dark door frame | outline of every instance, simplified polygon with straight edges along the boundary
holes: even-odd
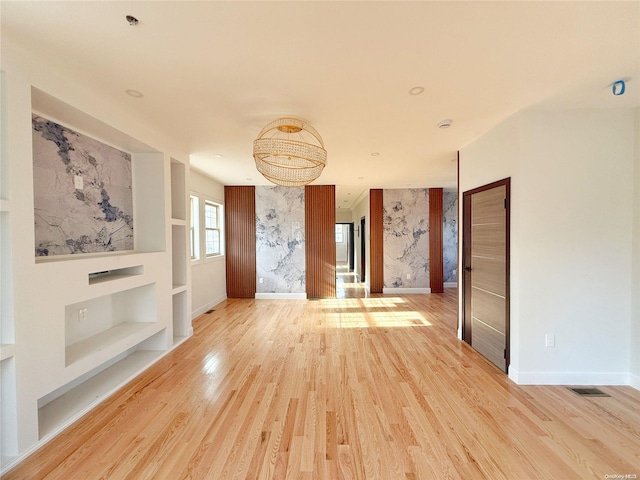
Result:
[[[462,249],[462,255],[461,270],[463,278],[462,285],[462,340],[472,346],[472,324],[470,316],[471,306],[471,268],[470,264],[471,254],[471,198],[473,194],[505,185],[506,232],[505,247],[506,264],[505,281],[505,320],[506,324],[505,335],[505,372],[508,372],[510,361],[510,215],[510,177],[467,191],[463,193]]]
[[[336,222],[336,225],[345,225],[349,226],[347,240],[347,251],[349,271],[353,273],[355,260],[354,257],[354,222]]]
[[[360,220],[360,229],[359,233],[360,237],[360,272],[361,270],[360,277],[360,282],[365,282],[366,264],[366,244],[365,237],[366,217],[362,216]]]

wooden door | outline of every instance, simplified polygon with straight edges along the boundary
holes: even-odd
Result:
[[[464,271],[463,292],[464,304],[463,323],[463,339],[475,349],[506,373],[509,363],[509,211],[510,179],[506,179],[463,193],[463,264]]]

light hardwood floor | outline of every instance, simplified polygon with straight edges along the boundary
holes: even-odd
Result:
[[[501,372],[456,338],[456,292],[448,289],[444,295],[415,295],[319,300],[227,300],[195,321],[193,337],[3,477],[7,480],[34,479],[295,479],[605,479],[607,475],[640,475],[640,392],[628,387],[604,387],[610,398],[582,398],[563,387],[516,386]]]

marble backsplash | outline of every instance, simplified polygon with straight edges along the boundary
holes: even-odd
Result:
[[[443,274],[445,283],[454,283],[458,281],[457,263],[458,255],[458,192],[443,192],[443,258],[444,270]]]
[[[306,293],[305,269],[305,191],[303,187],[293,188],[274,186],[255,186],[256,203],[256,253],[257,293],[275,293],[280,294],[297,293]]]
[[[428,188],[420,189],[387,189],[383,190],[384,232],[384,288],[429,288],[430,284],[429,265],[429,201]]]

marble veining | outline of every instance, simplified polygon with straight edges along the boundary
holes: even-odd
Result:
[[[443,194],[443,244],[444,282],[454,283],[458,281],[457,263],[458,255],[458,194],[456,191],[450,192],[445,191]]]
[[[385,189],[383,193],[384,257],[384,288],[426,288],[430,287],[429,268],[429,202],[428,189]]]
[[[256,253],[257,293],[302,293],[306,292],[305,265],[305,200],[304,187],[292,188],[276,186],[256,186]]]
[[[34,197],[35,229],[35,256],[43,256],[132,250],[134,246],[133,237],[133,211],[131,155],[37,115],[32,115],[33,135]]]

